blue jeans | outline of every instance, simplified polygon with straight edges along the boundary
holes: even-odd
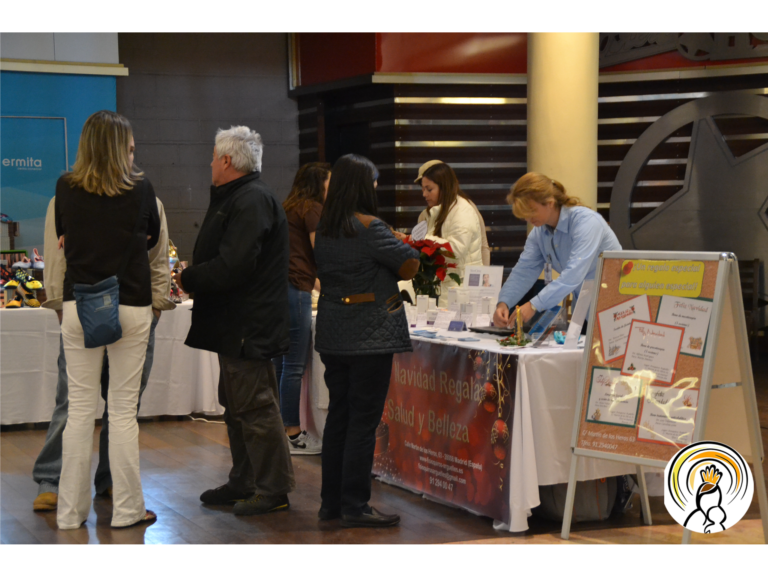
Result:
[[[311,294],[300,290],[289,283],[288,293],[289,297],[290,331],[290,347],[287,355],[273,359],[275,365],[276,375],[279,385],[281,413],[285,427],[300,426],[300,399],[302,379],[308,357],[311,332]]]
[[[58,379],[55,406],[44,445],[34,464],[33,471],[33,480],[39,484],[38,494],[46,492],[58,493],[58,488],[62,466],[62,436],[67,423],[68,409],[68,381],[63,343],[63,339],[60,339],[60,352],[58,360]],[[108,445],[108,409],[105,403],[99,443],[99,460],[94,482],[97,493],[101,493],[113,485],[109,466]],[[153,314],[145,362],[142,373],[137,410],[138,415],[141,396],[146,387],[153,362],[155,335],[158,318]],[[109,384],[108,358],[105,353],[101,382],[101,394],[106,403]]]

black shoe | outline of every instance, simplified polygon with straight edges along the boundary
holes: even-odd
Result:
[[[289,501],[287,495],[269,496],[257,494],[244,501],[237,502],[234,507],[234,515],[256,515],[279,511],[285,511],[289,509]]]
[[[342,514],[341,525],[345,527],[370,527],[374,528],[381,527],[389,527],[397,525],[400,521],[400,516],[396,514],[382,514],[371,506],[369,513],[364,513],[357,515]]]
[[[233,504],[245,500],[251,496],[252,494],[237,492],[227,485],[224,485],[217,488],[208,490],[201,494],[200,499],[203,503],[211,505],[226,505]]]
[[[318,513],[319,520],[324,521],[334,520],[342,517],[340,509],[336,508],[329,508],[321,507]]]

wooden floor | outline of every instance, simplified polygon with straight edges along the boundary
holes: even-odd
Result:
[[[205,490],[224,483],[231,463],[225,427],[221,424],[187,421],[141,422],[140,429],[141,473],[147,508],[157,513],[158,519],[153,525],[119,530],[110,529],[111,501],[96,497],[87,523],[78,530],[58,531],[55,512],[33,513],[31,504],[37,494],[37,485],[32,479],[32,466],[44,442],[46,430],[6,429],[0,434],[0,541],[5,544],[53,543],[242,544],[273,543],[393,544],[464,543],[541,544],[565,543],[559,537],[560,525],[533,517],[529,521],[530,528],[526,533],[514,534],[495,531],[490,519],[428,501],[410,492],[374,481],[372,504],[386,512],[397,512],[403,517],[399,527],[384,529],[343,529],[338,522],[319,522],[316,516],[320,501],[320,456],[293,457],[297,488],[290,496],[291,511],[254,517],[235,517],[229,507],[202,506],[198,496]],[[643,526],[636,496],[632,509],[620,519],[573,525],[570,543],[679,543],[683,531],[666,511],[661,498],[652,498],[653,526]],[[747,516],[735,527],[716,535],[693,534],[693,543],[763,543],[763,536],[756,496]],[[764,447],[768,447],[768,363],[755,365],[755,371]],[[98,426],[93,439],[97,444]],[[768,462],[763,468],[768,476]]]

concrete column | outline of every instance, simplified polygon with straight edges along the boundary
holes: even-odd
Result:
[[[568,194],[579,197],[583,204],[595,210],[597,202],[597,133],[599,54],[599,37],[597,33],[528,33],[528,95],[527,170],[542,173],[563,183]]]

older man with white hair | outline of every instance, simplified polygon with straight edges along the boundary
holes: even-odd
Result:
[[[225,408],[224,419],[227,426],[233,463],[228,483],[201,494],[201,502],[212,505],[234,504],[235,515],[251,515],[289,509],[288,494],[295,486],[289,447],[280,412],[278,384],[271,358],[286,354],[289,346],[288,271],[289,255],[288,225],[284,211],[272,192],[260,179],[263,146],[259,135],[244,125],[217,132],[213,154],[211,200],[195,245],[192,265],[174,277],[180,288],[194,297],[191,326],[186,342],[189,346],[218,353],[220,364],[219,401]]]

